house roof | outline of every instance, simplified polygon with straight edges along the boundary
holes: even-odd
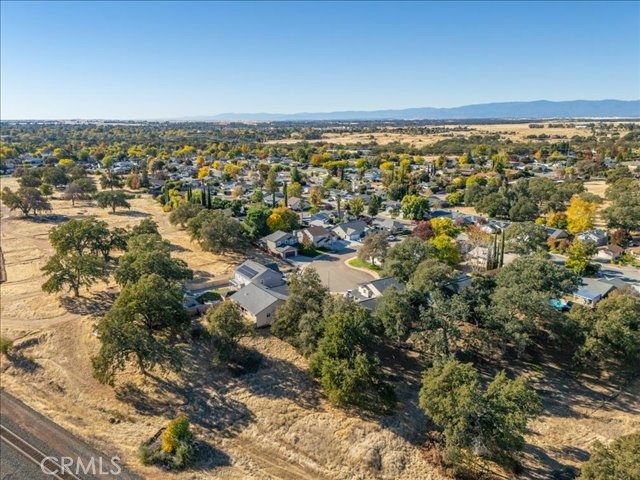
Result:
[[[281,293],[261,286],[253,283],[249,283],[231,296],[230,299],[252,314],[256,315],[280,300],[287,300],[287,295]]]
[[[604,230],[591,230],[580,233],[576,236],[581,239],[586,238],[593,238],[602,239],[607,238],[608,234],[608,232]]]
[[[252,260],[247,260],[236,268],[236,272],[242,275],[252,281],[256,280],[264,274],[275,274],[282,276],[276,263],[272,263],[265,265],[259,263]]]
[[[624,252],[624,248],[621,247],[617,245],[611,244],[613,245],[609,245],[598,248],[599,251],[608,251],[616,255],[622,255]]]
[[[275,242],[291,236],[293,234],[279,230],[271,234],[262,238],[263,241],[268,242],[270,241]]]
[[[395,287],[398,291],[403,291],[405,287],[392,277],[384,277],[368,282],[364,283],[364,285],[373,287],[376,290],[381,294],[383,294],[385,290],[391,287]]]
[[[327,235],[330,233],[327,229],[321,226],[315,225],[309,227],[303,230],[313,237],[317,237]]]
[[[545,230],[548,236],[550,237],[557,238],[561,236],[566,237],[568,236],[568,233],[564,230],[550,227],[546,227]]]
[[[599,296],[603,297],[614,288],[615,288],[612,284],[603,282],[603,281],[596,279],[582,277],[582,285],[578,289],[575,294],[577,296],[589,299],[593,299]]]
[[[341,230],[348,235],[353,233],[357,233],[362,232],[366,229],[367,226],[365,222],[360,220],[354,220],[352,221],[343,223],[336,226],[333,230]]]
[[[236,269],[236,271],[245,277],[251,279],[255,278],[258,275],[266,271],[267,267],[251,260],[247,260]]]
[[[379,226],[387,228],[404,228],[404,224],[392,218],[382,218],[377,217],[373,218],[372,223]]]

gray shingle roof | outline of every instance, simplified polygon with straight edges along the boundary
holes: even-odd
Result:
[[[286,300],[287,296],[279,292],[265,288],[253,283],[249,283],[231,296],[230,299],[252,314],[256,315],[280,300]]]
[[[261,239],[266,242],[270,241],[275,242],[292,235],[290,233],[279,230]]]

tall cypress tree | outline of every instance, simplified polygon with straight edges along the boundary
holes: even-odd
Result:
[[[288,186],[286,181],[284,181],[283,188],[284,201],[285,207],[288,207],[288,189],[287,191]]]

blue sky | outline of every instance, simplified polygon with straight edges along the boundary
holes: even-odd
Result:
[[[1,118],[170,118],[231,112],[294,112],[454,106],[492,101],[640,98],[640,2],[467,3],[331,2],[313,3],[99,2],[1,2]]]

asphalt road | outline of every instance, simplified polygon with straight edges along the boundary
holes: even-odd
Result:
[[[624,266],[614,265],[607,262],[598,261],[598,259],[593,259],[590,261],[601,264],[601,269],[598,275],[600,277],[617,278],[629,283],[640,283],[640,268],[629,266]],[[566,256],[554,254],[552,256],[553,261],[559,264],[564,264],[567,258]]]
[[[28,480],[51,479],[61,480],[126,479],[135,479],[140,478],[125,470],[118,459],[106,454],[100,454],[90,446],[14,397],[0,389],[0,479],[5,480]]]
[[[331,292],[342,293],[347,291],[356,289],[358,284],[373,280],[374,276],[362,271],[353,269],[345,265],[345,261],[356,256],[356,250],[352,248],[348,248],[337,252],[325,254],[313,260],[310,264],[318,273],[324,285],[328,287]]]

